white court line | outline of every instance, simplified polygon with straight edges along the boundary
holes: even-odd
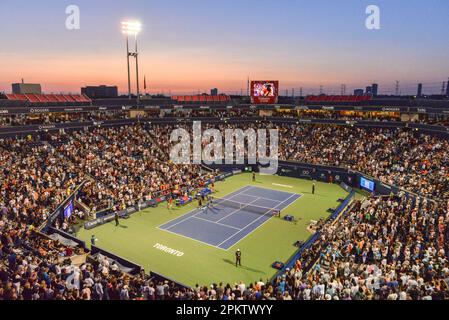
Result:
[[[214,248],[217,248],[224,251],[228,251],[233,246],[244,239],[251,234],[256,230],[266,223],[266,221],[254,229],[249,233],[245,236],[240,239],[227,249],[224,249],[219,246],[251,225],[266,215],[266,214],[255,220],[236,233],[231,237],[216,246],[206,242],[187,236],[168,230],[174,226],[191,218],[198,218],[197,216],[201,211],[195,214],[190,216],[175,224],[166,229],[160,227],[166,225],[175,220],[179,219],[180,217],[175,218],[168,221],[160,226],[155,228],[163,231],[188,239],[204,244]],[[239,195],[242,195],[241,191],[247,190],[248,188],[252,188],[268,190],[275,191],[287,194],[291,196],[281,202],[272,209],[274,209],[294,196],[299,196],[297,199],[281,210],[284,210],[297,200],[302,197],[302,194],[294,193],[290,193],[264,187],[249,186],[245,186],[245,187],[230,193],[224,196],[220,199],[230,199]],[[195,209],[190,212],[185,215],[187,215],[199,209]],[[206,219],[202,219],[207,221],[212,222],[212,221]],[[227,227],[232,227],[227,225],[223,225]],[[239,211],[240,209],[236,210]]]
[[[247,228],[264,217],[266,216],[266,214],[270,211],[267,211],[267,212],[258,218],[254,220],[239,231],[234,234],[219,244],[218,245],[219,248],[221,245],[229,240],[235,236],[239,233]],[[276,207],[289,200],[294,196],[298,196],[296,194],[292,194],[289,198],[286,199],[282,202],[273,208],[271,209],[277,210]],[[232,245],[234,245],[242,240],[244,237],[240,239],[235,243]],[[255,230],[257,229],[257,228],[250,232],[250,234]],[[262,225],[267,221],[270,219],[267,219]],[[244,211],[244,208],[243,209]]]
[[[244,193],[240,193],[239,195],[242,195],[247,197],[258,198],[258,197],[261,198],[258,196],[252,195]]]
[[[252,234],[259,228],[264,225],[265,225],[266,222],[270,220],[271,219],[267,219],[266,221],[257,227],[255,228],[250,232],[246,235],[240,239],[227,249],[223,249],[227,251],[238,243],[240,242],[247,237]],[[294,195],[298,196],[296,199],[285,207],[280,210],[284,210],[290,206],[298,200],[302,198],[302,195],[298,194],[295,194],[291,196],[295,196]],[[285,200],[289,200],[289,197],[288,199]]]
[[[269,221],[271,217],[255,228],[250,232],[248,234],[241,238],[237,241],[231,246],[227,249],[222,249],[226,251],[227,251],[238,243],[240,242],[251,234],[253,234],[256,230],[262,226],[268,221]],[[284,210],[299,199],[301,198],[301,195],[296,194],[292,194],[290,197],[283,201],[283,202],[287,201],[294,196],[299,196],[295,200],[284,208],[280,209],[283,210]],[[255,220],[243,228],[242,231],[252,224],[266,215],[266,213],[259,218]],[[234,236],[238,234],[240,232],[237,232],[231,237],[224,241],[225,242],[232,238]],[[219,246],[223,244],[223,242],[218,245]],[[274,208],[273,208],[273,209],[277,210]]]
[[[190,215],[192,213],[196,211],[197,210],[203,210],[201,209],[195,209],[185,215],[188,215],[188,216],[174,224],[169,226],[169,227],[162,229],[164,230],[168,230],[177,225],[188,220],[193,217],[194,217],[202,211],[200,211],[192,215]],[[172,221],[174,221],[178,219],[184,217],[182,216],[177,218],[176,218],[168,222],[163,224],[164,225],[168,224]]]
[[[297,193],[284,191],[279,190],[267,187],[257,186],[248,186],[251,188],[261,189],[268,190],[281,193],[289,195],[296,194],[302,195],[301,193]]]
[[[283,201],[279,200],[268,198],[264,196],[262,197],[258,197],[260,199],[268,200],[270,201],[282,203],[282,202]],[[252,195],[243,193],[242,195],[241,193],[241,195],[253,197],[257,197],[257,196]]]
[[[301,194],[295,194],[297,197],[295,200],[283,208],[282,211],[286,211],[284,210],[287,209],[289,207],[298,200],[302,198],[304,196]]]
[[[229,217],[230,216],[231,216],[241,210],[244,210],[245,207],[241,208],[235,210],[229,214],[217,221],[218,222],[219,222]],[[260,199],[258,196],[256,199],[246,204],[248,205]]]
[[[189,216],[176,223],[166,228],[160,228],[163,230],[168,230],[177,225],[188,220],[189,219],[196,216],[202,212],[200,211],[192,215],[189,215],[192,213],[197,210],[203,210],[197,208],[187,213],[183,216],[178,217],[166,222],[158,227],[158,228],[165,225],[170,224],[170,222],[174,221],[187,215]],[[232,192],[225,196],[227,200],[228,200],[240,194],[240,193],[234,194],[236,195],[228,196],[236,192],[240,190],[238,190],[233,192]],[[243,187],[245,188],[239,189],[242,190],[248,187]]]
[[[209,222],[215,224],[226,227],[233,229],[238,230],[240,231],[241,229],[235,227],[220,223],[217,220],[217,222],[202,218],[196,216],[192,218],[196,219]]]
[[[211,247],[225,251],[228,251],[219,247],[206,242],[204,242],[200,240],[187,236],[174,232],[171,231],[166,229],[162,229],[158,227],[155,228],[158,229],[162,231],[167,232],[174,235],[187,239],[191,240],[207,245]]]

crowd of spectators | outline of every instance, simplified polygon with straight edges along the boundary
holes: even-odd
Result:
[[[116,128],[101,128],[88,132],[77,132],[69,134],[59,134],[51,136],[51,141],[57,144],[57,151],[94,179],[89,181],[81,193],[81,197],[93,212],[98,211],[112,207],[116,210],[122,210],[135,205],[141,200],[148,200],[152,199],[161,192],[173,189],[179,190],[191,187],[195,184],[200,184],[205,180],[210,178],[209,172],[203,170],[201,166],[176,165],[169,161],[166,148],[162,149],[165,137],[145,129],[139,125]],[[154,142],[157,136],[158,143]],[[63,140],[64,144],[58,144]]]
[[[438,199],[449,198],[449,144],[448,140],[416,131],[405,129],[363,128],[347,126],[293,125],[282,126],[280,158],[309,163],[344,167],[366,173],[386,183],[404,188],[410,191]]]
[[[136,298],[140,293],[134,291],[139,276],[130,277],[121,271],[113,264],[109,265],[105,260],[99,263],[75,265],[70,258],[84,253],[78,246],[64,245],[38,232],[38,227],[45,222],[60,203],[65,199],[84,181],[85,185],[81,193],[81,201],[86,201],[92,212],[111,205],[115,209],[126,208],[141,199],[150,199],[153,194],[165,189],[180,189],[211,177],[209,172],[205,173],[199,168],[176,165],[169,162],[167,156],[155,142],[148,132],[139,126],[101,129],[90,132],[61,133],[47,136],[48,141],[2,139],[0,149],[0,179],[1,183],[0,204],[0,299],[50,300],[55,299],[125,299]],[[56,228],[68,230],[66,220],[60,225],[57,219]]]
[[[331,111],[315,110],[263,111],[247,108],[249,109],[213,110],[206,110],[202,109],[196,110],[169,110],[171,112],[155,110],[147,110],[139,111],[136,117],[141,119],[168,118],[188,119],[192,117],[217,118],[241,118],[262,117],[266,116],[280,118],[315,120],[370,121],[399,121],[415,123],[445,126],[449,126],[449,117],[446,115],[420,115],[419,118],[413,117],[406,120],[396,113],[354,112]],[[130,111],[119,110],[117,111],[94,111],[82,113],[54,113],[5,115],[0,117],[0,128],[4,127],[34,125],[42,124],[47,125],[65,123],[71,123],[114,120],[122,119],[132,119]]]
[[[129,118],[129,112],[123,111],[96,111],[81,113],[51,113],[29,114],[21,114],[4,116],[0,116],[0,127],[24,126],[31,125],[48,125],[64,123],[85,122],[124,119]]]
[[[304,278],[301,267],[297,266],[276,280],[276,284],[279,294],[284,294],[287,290],[294,299],[307,300],[439,300],[449,299],[449,265],[448,258],[449,216],[447,208],[439,207],[436,203],[424,198],[413,198],[404,194],[397,196],[370,198],[364,201],[358,201],[349,213],[336,224],[326,225],[321,233],[321,237],[315,249],[320,256],[309,272]]]
[[[56,153],[52,147],[44,143],[24,140],[6,139],[1,141],[0,148],[0,204],[6,213],[11,215],[14,220],[30,225],[39,226],[74,189],[83,179],[84,173],[66,158]]]

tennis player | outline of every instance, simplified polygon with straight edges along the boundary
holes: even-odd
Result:
[[[211,195],[208,195],[207,198],[207,207],[210,208],[212,207],[213,203],[212,199],[213,201],[213,199]]]

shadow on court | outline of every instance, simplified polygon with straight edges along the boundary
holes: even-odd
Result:
[[[261,270],[255,269],[242,265],[242,266],[237,267],[251,272],[258,273],[264,273]],[[235,266],[235,261],[232,261],[228,259],[223,259],[224,262],[232,265]]]
[[[219,214],[223,211],[225,211],[225,209],[224,208],[210,207],[208,208],[206,208],[208,209],[204,211],[205,213],[209,212],[215,214]]]

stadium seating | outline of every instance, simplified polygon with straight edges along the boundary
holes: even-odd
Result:
[[[205,94],[201,94],[203,95],[195,95],[173,96],[171,97],[173,101],[182,102],[188,102],[193,104],[208,103],[215,103],[226,102],[230,101],[230,97],[227,95],[221,94],[217,96],[213,96]]]
[[[372,100],[372,96],[367,95],[361,96],[353,96],[333,95],[327,96],[329,95],[322,95],[316,96],[312,95],[306,97],[306,102],[319,102],[323,103],[332,102],[354,102],[358,103],[359,102],[368,101]]]
[[[105,258],[98,258],[94,264],[87,262],[82,265],[83,284],[75,290],[59,278],[55,270],[63,270],[62,274],[80,271],[76,265],[57,262],[85,254],[80,246],[63,244],[35,231],[75,188],[85,182],[78,199],[87,209],[76,214],[81,216],[110,207],[109,199],[116,200],[112,211],[134,205],[143,194],[146,200],[159,197],[179,183],[200,185],[207,175],[201,173],[199,166],[179,166],[168,163],[167,156],[170,146],[169,133],[180,124],[152,125],[148,130],[138,125],[73,132],[48,134],[46,142],[29,140],[7,139],[0,144],[0,159],[4,168],[0,173],[0,210],[1,220],[0,231],[5,243],[0,258],[2,277],[0,300],[63,299],[122,299],[211,299],[346,300],[424,300],[449,298],[449,290],[446,280],[449,276],[448,254],[449,250],[449,174],[448,169],[449,141],[439,136],[398,128],[366,128],[286,123],[280,126],[280,158],[284,160],[340,167],[369,174],[382,182],[403,188],[398,194],[381,197],[367,195],[365,199],[356,201],[335,220],[323,223],[301,252],[292,269],[287,269],[271,283],[260,281],[251,284],[219,285],[180,289],[174,284],[165,289],[163,283],[150,278],[133,278],[112,268]],[[51,102],[59,99],[59,95],[25,95],[30,101]],[[22,261],[31,261],[41,270],[34,275],[23,271]],[[54,228],[69,232],[71,221],[55,221]],[[270,122],[253,123],[245,125],[254,129],[272,127]],[[204,124],[204,130],[212,126],[222,130],[237,124]],[[156,287],[167,293],[163,297],[150,293]],[[44,283],[51,290],[41,290],[35,283]],[[10,100],[23,99],[16,95],[7,95]],[[73,101],[84,99],[73,95]],[[342,96],[332,96],[335,101]]]
[[[93,101],[85,95],[73,94],[7,94],[5,95],[8,100],[19,101],[27,101],[33,103],[77,103],[75,102],[82,103],[89,103]]]

